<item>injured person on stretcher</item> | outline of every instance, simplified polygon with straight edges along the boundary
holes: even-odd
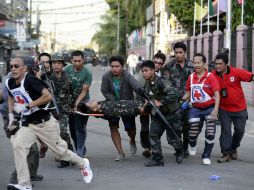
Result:
[[[88,102],[83,102],[78,106],[78,110],[83,113],[90,114],[103,114],[104,118],[113,117],[127,117],[136,116],[140,114],[149,113],[148,109],[147,108],[147,102],[135,99],[131,100],[124,100],[104,101],[97,101],[93,100]]]

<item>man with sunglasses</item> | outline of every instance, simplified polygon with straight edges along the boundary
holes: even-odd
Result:
[[[35,143],[31,145],[28,156],[27,157],[27,161],[29,168],[30,177],[32,181],[41,181],[43,180],[43,176],[38,174],[37,173],[39,165],[39,153],[37,145],[37,143]],[[17,128],[11,131],[8,128],[9,124],[8,109],[8,90],[5,84],[6,83],[3,83],[3,87],[0,93],[1,95],[1,100],[3,101],[1,105],[0,111],[3,118],[4,129],[6,136],[6,137],[10,139],[13,134],[19,129]],[[30,72],[32,68],[34,63],[33,59],[27,56],[25,56],[26,61],[28,65],[28,70],[26,71]],[[15,184],[17,184],[17,174],[16,169],[12,174],[11,176],[10,183]],[[15,118],[18,122],[20,119],[20,114],[15,113]],[[9,73],[6,78],[8,78],[7,79],[11,77],[11,73]]]
[[[90,167],[89,160],[78,156],[67,148],[67,144],[60,136],[59,124],[50,114],[48,110],[44,109],[47,103],[51,102],[51,95],[46,86],[43,82],[29,73],[27,73],[27,66],[24,57],[16,57],[11,60],[10,65],[12,77],[7,80],[6,83],[9,93],[8,101],[10,126],[11,128],[13,121],[13,114],[14,110],[21,113],[21,126],[17,133],[11,137],[14,154],[14,159],[17,172],[18,184],[9,184],[7,187],[8,190],[32,190],[32,186],[30,180],[30,176],[27,161],[26,161],[30,146],[39,139],[43,141],[55,154],[56,158],[74,163],[80,167],[83,178],[86,183],[90,183],[93,177],[92,171]]]
[[[174,45],[173,50],[174,48],[175,59],[168,63],[163,68],[163,75],[168,78],[175,87],[176,87],[179,94],[179,95],[180,102],[185,93],[185,90],[186,82],[190,74],[194,72],[192,62],[193,61],[186,59],[186,49],[187,49],[186,45],[182,42],[178,42]],[[185,158],[188,157],[188,141],[189,143],[188,136],[189,126],[188,117],[189,109],[187,109],[182,111],[182,123],[183,143],[183,153]]]

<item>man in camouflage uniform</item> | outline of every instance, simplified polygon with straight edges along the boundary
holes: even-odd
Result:
[[[100,101],[98,102],[94,100],[90,102],[86,102],[85,104],[80,105],[79,110],[84,113],[101,113],[104,115],[105,119],[112,117],[134,117],[140,114],[144,103],[144,101],[143,101],[135,99],[131,100],[126,100],[104,101]],[[148,115],[148,114],[149,113],[145,114]]]
[[[173,47],[175,55],[175,59],[170,62],[163,67],[163,75],[168,78],[171,82],[177,89],[179,93],[179,100],[181,101],[182,98],[185,93],[185,87],[188,77],[193,71],[192,61],[185,58],[186,49],[186,45],[182,42],[177,42]],[[189,109],[187,109],[182,111],[182,122],[183,142],[183,148],[184,158],[188,157],[188,141],[189,143],[188,136],[189,126],[188,117]]]
[[[176,162],[181,163],[183,159],[182,151],[181,130],[180,113],[178,95],[175,89],[167,78],[163,77],[158,77],[155,73],[155,64],[151,61],[147,60],[142,63],[141,67],[144,79],[146,80],[145,86],[145,90],[150,97],[154,102],[154,103],[159,109],[168,122],[179,138],[176,137],[169,128],[170,127],[166,126],[158,115],[154,115],[152,118],[149,137],[151,146],[152,154],[152,160],[144,165],[148,167],[159,166],[163,166],[164,164],[161,147],[161,137],[166,129],[167,133],[167,137],[168,143],[172,145],[175,149],[176,153]]]
[[[71,109],[69,105],[70,85],[69,80],[67,75],[63,70],[64,65],[65,67],[65,62],[60,54],[54,54],[51,59],[51,62],[53,71],[49,77],[49,79],[53,82],[54,86],[54,93],[59,110],[60,114],[55,117],[59,120],[60,134],[61,138],[67,142],[68,148],[68,149],[73,151],[73,147],[71,143],[70,137],[68,129],[68,119]],[[61,161],[59,166],[57,167],[61,168],[66,167],[70,165],[70,163],[66,161]]]

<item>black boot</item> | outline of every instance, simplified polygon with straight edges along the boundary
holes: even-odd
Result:
[[[152,160],[144,164],[146,167],[151,167],[160,166],[164,166],[164,160],[163,159],[159,161],[152,159]]]
[[[17,177],[16,169],[12,174],[12,175],[9,182],[11,183],[9,184],[18,184]]]
[[[30,177],[31,181],[42,181],[44,177],[42,175],[36,174],[34,175],[36,176],[32,176]]]
[[[64,168],[70,166],[70,162],[66,161],[60,161],[60,164],[56,167],[60,168]]]
[[[175,153],[176,158],[176,162],[180,164],[181,162],[182,164],[183,158],[183,154],[182,150],[176,150],[176,155]]]

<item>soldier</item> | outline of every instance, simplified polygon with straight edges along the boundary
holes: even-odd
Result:
[[[149,114],[143,114],[141,115],[140,116],[140,121],[141,125],[140,138],[141,144],[144,149],[143,153],[142,153],[144,157],[149,157],[151,156],[150,151],[149,132],[149,128],[150,118]],[[160,50],[154,55],[153,60],[153,61],[155,65],[155,72],[157,76],[161,76],[162,74],[162,68],[166,59],[166,56]],[[141,86],[143,87],[145,85],[145,81],[141,73],[141,76],[138,77],[138,81],[139,81]]]
[[[49,79],[53,82],[54,86],[54,93],[59,110],[60,113],[58,117],[60,130],[60,134],[61,138],[67,142],[68,148],[68,149],[73,151],[73,147],[71,143],[70,136],[68,130],[68,119],[71,108],[69,104],[70,86],[69,80],[67,74],[63,71],[63,67],[66,65],[61,55],[57,54],[53,54],[52,57],[51,62],[51,66],[53,71],[49,77]],[[61,161],[59,166],[57,167],[62,168],[66,167],[70,165],[70,163],[66,161]]]
[[[181,163],[183,159],[182,150],[182,141],[180,140],[181,136],[181,127],[180,118],[178,114],[180,114],[179,103],[177,93],[175,89],[167,78],[163,77],[158,77],[155,73],[155,64],[151,61],[147,60],[142,63],[141,67],[144,79],[146,80],[145,86],[145,90],[151,97],[154,101],[155,105],[157,106],[169,123],[180,139],[173,135],[172,131],[165,125],[157,115],[154,115],[152,118],[149,137],[151,146],[152,154],[152,160],[145,164],[146,167],[160,166],[164,166],[164,164],[161,147],[161,141],[160,139],[165,130],[167,131],[167,137],[168,143],[172,145],[175,149],[176,153],[176,162]]]
[[[177,89],[179,93],[179,99],[181,100],[185,93],[185,87],[188,77],[192,72],[193,74],[193,68],[192,61],[185,58],[186,50],[186,45],[182,42],[177,42],[173,47],[175,55],[175,59],[174,59],[163,67],[163,75],[168,78],[171,82]],[[189,109],[185,109],[187,110],[183,110],[182,117],[182,123],[183,143],[183,153],[185,158],[188,157],[188,136],[189,126],[188,117]]]
[[[132,100],[124,100],[104,101],[99,101],[99,102],[94,100],[89,102],[86,102],[79,107],[79,110],[83,112],[84,113],[102,113],[105,117],[105,119],[107,119],[111,117],[127,117],[136,116],[145,110],[143,110],[145,104],[144,101],[134,99]]]

